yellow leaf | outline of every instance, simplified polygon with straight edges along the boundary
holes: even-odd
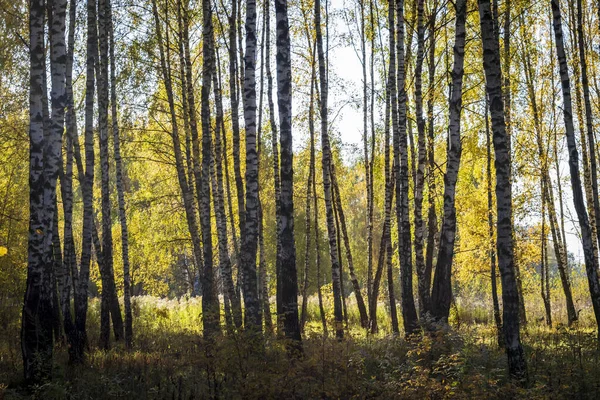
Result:
[[[0,246],[0,257],[4,256],[8,253],[8,249],[6,247],[2,246]]]

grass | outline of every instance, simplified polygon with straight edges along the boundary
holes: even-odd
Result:
[[[528,398],[600,398],[600,359],[595,332],[586,321],[572,329],[564,327],[548,328],[537,321],[529,324],[522,334],[529,370],[529,383],[524,389],[513,385],[506,375],[506,356],[497,346],[495,329],[483,308],[460,302],[452,317],[452,329],[409,339],[394,337],[384,330],[378,335],[370,336],[353,327],[342,342],[321,336],[317,301],[310,301],[303,358],[290,357],[283,341],[268,336],[258,342],[242,334],[226,335],[208,344],[201,337],[201,299],[166,300],[140,296],[134,300],[135,350],[128,353],[119,342],[107,353],[94,347],[98,340],[98,301],[90,302],[89,334],[91,347],[85,366],[69,366],[65,346],[58,346],[55,353],[55,368],[53,381],[26,391],[22,384],[17,322],[10,324],[0,340],[0,399],[207,399],[211,398],[232,399],[365,399]],[[350,326],[357,327],[355,303],[348,301]],[[381,328],[389,327],[389,318],[382,304],[379,314]]]

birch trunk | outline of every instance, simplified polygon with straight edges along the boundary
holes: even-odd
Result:
[[[577,0],[577,28],[578,42],[579,58],[581,69],[581,80],[585,110],[585,123],[588,140],[589,152],[589,158],[591,177],[591,185],[596,232],[598,244],[600,245],[600,205],[598,191],[598,179],[597,175],[596,148],[593,124],[593,119],[589,87],[585,49],[585,44],[583,30],[582,1]]]
[[[395,159],[394,164],[396,180],[396,211],[399,233],[399,250],[401,283],[402,311],[405,334],[410,335],[418,331],[418,319],[414,301],[412,280],[413,281],[411,234],[408,199],[409,192],[408,159],[406,124],[407,118],[406,114],[407,100],[405,85],[404,32],[404,0],[397,0],[396,5],[397,22],[396,27],[396,49],[398,61],[397,85],[398,95],[398,114],[394,131],[394,153]]]
[[[336,336],[339,340],[343,338],[343,329],[341,273],[340,261],[338,257],[338,250],[334,212],[330,164],[331,164],[331,153],[328,129],[328,82],[325,64],[325,57],[322,34],[321,21],[321,5],[320,0],[315,0],[315,25],[319,71],[319,78],[321,93],[320,109],[321,127],[322,163],[324,195],[326,210],[326,215],[332,274],[334,309],[334,315]]]
[[[497,266],[496,253],[495,249],[496,245],[494,226],[492,180],[492,141],[489,123],[489,102],[486,94],[485,105],[485,119],[486,141],[486,161],[487,159],[486,170],[488,218],[489,255],[490,259],[491,283],[492,299],[494,320],[496,325],[497,341],[499,347],[504,347],[504,340],[501,315],[498,297],[497,282]]]
[[[87,344],[86,322],[88,303],[88,288],[90,269],[92,238],[92,233],[94,229],[93,208],[93,192],[94,170],[94,135],[93,128],[94,118],[95,66],[97,59],[97,49],[96,0],[87,2],[87,26],[86,82],[84,147],[85,151],[85,173],[84,171],[76,135],[72,135],[74,154],[78,169],[82,189],[83,207],[82,245],[78,285],[74,291],[75,315],[75,335],[76,343],[73,349],[72,361],[79,363],[84,361],[84,351]]]
[[[391,174],[390,161],[390,105],[394,113],[392,119],[396,118],[397,106],[395,88],[396,83],[395,78],[395,39],[394,28],[395,24],[394,9],[394,3],[390,1],[388,8],[389,42],[389,69],[387,77],[386,88],[384,123],[384,163],[385,185],[384,225],[379,248],[378,264],[373,281],[369,303],[370,329],[372,334],[378,333],[377,310],[377,304],[381,279],[383,273],[384,263],[386,263],[387,242],[391,241],[391,214],[394,185],[394,180]],[[388,254],[387,257],[392,256]]]
[[[203,15],[202,46],[203,57],[201,101],[202,152],[202,166],[200,178],[200,221],[202,233],[203,255],[204,262],[201,277],[203,281],[203,294],[202,298],[203,318],[203,329],[205,337],[215,336],[220,333],[220,312],[219,301],[214,281],[211,211],[210,172],[212,161],[212,138],[210,104],[210,97],[212,78],[216,66],[215,59],[214,46],[212,5],[210,0],[202,0]],[[190,97],[190,107],[194,106],[193,97]],[[186,11],[186,30],[188,25],[187,9]],[[188,68],[191,69],[191,63],[187,62]],[[188,79],[188,87],[193,83]],[[186,47],[190,42],[186,39]],[[191,108],[189,114],[195,109]]]
[[[312,183],[315,179],[315,171],[314,164],[315,160],[314,151],[315,125],[314,127],[314,100],[316,80],[315,52],[316,48],[316,43],[312,45],[311,64],[311,74],[308,116],[308,123],[310,142],[310,152],[309,171],[306,194],[307,198],[305,210],[305,222],[306,237],[305,254],[304,277],[302,292],[302,300],[300,324],[301,332],[303,332],[307,318],[308,295],[311,245],[311,205],[313,201],[312,197],[313,193]],[[311,45],[311,39],[307,29],[307,40],[309,45]],[[315,235],[317,234],[318,226],[315,229]],[[317,277],[317,283],[321,280]]]
[[[428,88],[427,113],[428,120],[427,163],[428,212],[427,242],[425,256],[425,262],[424,285],[427,289],[427,294],[431,302],[430,295],[435,247],[438,225],[436,207],[436,176],[435,153],[435,136],[434,113],[435,89],[435,82],[436,62],[435,58],[436,38],[436,15],[438,11],[437,1],[435,1],[431,14],[429,24],[429,33],[430,37],[429,48],[428,73]],[[430,303],[427,312],[432,308]]]
[[[360,23],[361,45],[363,92],[363,151],[365,174],[367,205],[367,296],[367,302],[369,302],[371,297],[373,260],[373,206],[372,202],[373,198],[372,193],[373,188],[372,181],[371,166],[369,154],[368,127],[369,108],[368,103],[367,61],[366,50],[365,7],[365,0],[360,0]],[[367,323],[364,327],[368,328],[368,318]]]
[[[540,282],[541,294],[544,305],[546,316],[546,322],[547,326],[551,327],[552,323],[551,304],[550,299],[548,269],[547,239],[546,224],[546,202],[544,197],[545,187],[545,178],[540,179],[541,193],[541,211],[542,215],[541,238],[540,276]]]
[[[388,289],[388,295],[389,301],[392,333],[395,335],[399,335],[399,325],[397,311],[395,291],[394,287],[392,259],[393,255],[393,250],[392,246],[391,241],[387,241],[386,258],[387,275]]]
[[[228,161],[223,159],[223,153],[222,134],[224,137],[226,133],[222,128],[224,127],[221,89],[217,75],[221,69],[217,68],[216,72],[213,76],[214,94],[216,109],[215,142],[214,151],[215,156],[214,160],[216,167],[216,187],[213,191],[215,202],[215,210],[217,229],[220,271],[225,289],[226,296],[231,304],[231,308],[234,324],[237,329],[242,328],[242,312],[240,299],[234,285],[231,260],[229,256],[227,225],[227,219],[225,209],[223,173],[223,163]]]
[[[503,51],[502,67],[504,68],[502,78],[503,96],[505,107],[505,116],[506,128],[508,135],[508,141],[509,151],[512,155],[511,122],[510,63],[511,59],[510,57],[511,19],[511,0],[505,1],[505,13],[503,39],[504,44]],[[522,291],[522,283],[520,275],[520,266],[515,258],[515,274],[517,281],[517,288],[519,299],[519,317],[522,325],[527,323]],[[492,10],[493,20],[493,29],[498,42],[499,40],[500,28],[498,6],[498,0],[493,0]],[[509,178],[512,183],[512,166],[509,166]],[[514,225],[514,221],[511,219],[511,225]],[[513,233],[513,242],[514,240],[514,231]]]
[[[238,83],[238,72],[243,70],[243,65],[239,67],[237,59],[238,55],[236,29],[238,27],[238,17],[237,12],[238,0],[232,0],[232,7],[231,14],[229,18],[229,77],[232,130],[233,154],[233,162],[236,190],[238,206],[238,224],[241,237],[244,231],[245,218],[244,185],[241,173],[240,148],[239,104],[239,95],[240,91]],[[235,229],[232,227],[232,233],[235,238]],[[240,52],[241,50],[241,36],[240,39]],[[239,23],[241,26],[241,17]],[[233,213],[231,217],[233,221]]]
[[[271,135],[272,155],[273,159],[272,163],[274,182],[276,221],[276,297],[277,319],[278,329],[282,329],[282,319],[283,315],[282,302],[282,275],[281,268],[282,264],[281,253],[281,237],[280,233],[282,228],[281,203],[281,182],[278,139],[278,128],[275,119],[275,112],[273,100],[273,79],[271,70],[270,43],[271,45],[270,11],[269,2],[267,1],[264,8],[265,16],[265,48],[267,87],[267,92],[269,115],[269,119],[271,131]]]
[[[293,174],[292,107],[292,79],[290,35],[288,17],[288,0],[275,0],[276,21],[277,90],[281,140],[281,157],[280,174],[281,178],[280,209],[281,223],[279,233],[281,244],[281,298],[283,317],[283,325],[285,336],[298,342],[301,340],[298,310],[298,289],[294,232]]]
[[[109,81],[108,69],[109,65],[109,25],[108,0],[98,0],[98,11],[99,71],[97,80],[98,90],[98,115],[101,174],[102,231],[102,264],[101,268],[102,288],[102,304],[106,304],[107,309],[101,312],[101,323],[100,346],[105,349],[109,349],[110,327],[109,314],[112,319],[115,340],[120,340],[123,335],[123,322],[117,297],[114,277],[113,254],[112,219],[110,192],[110,172],[108,135]]]
[[[256,31],[256,0],[246,0],[246,45],[243,102],[246,133],[246,206],[244,230],[242,237],[241,263],[243,274],[243,287],[244,301],[246,308],[245,320],[247,328],[260,332],[261,326],[261,317],[258,296],[256,265],[258,230],[258,164],[256,134],[256,84],[255,80],[256,66],[256,48],[257,44]]]
[[[444,180],[444,211],[441,228],[439,249],[432,291],[432,316],[441,321],[447,322],[452,299],[451,270],[453,261],[456,232],[456,217],[455,198],[462,147],[460,138],[462,103],[462,89],[464,69],[464,49],[466,38],[465,24],[466,20],[466,0],[459,0],[456,4],[456,16],[454,54],[451,95],[449,102],[449,133],[447,151],[447,168]]]
[[[132,347],[133,339],[131,300],[131,289],[128,233],[123,182],[123,168],[120,147],[120,137],[117,110],[116,79],[116,73],[114,31],[112,12],[112,8],[109,0],[107,0],[107,5],[109,40],[110,74],[111,102],[111,111],[114,157],[115,163],[117,196],[118,196],[119,217],[121,228],[121,239],[123,268],[124,290],[125,332],[125,341],[126,347],[130,349]]]
[[[415,74],[415,114],[417,122],[418,139],[417,142],[417,163],[414,192],[414,218],[415,232],[414,237],[415,263],[418,279],[419,314],[422,319],[430,308],[430,302],[429,287],[426,287],[425,276],[425,262],[423,249],[424,223],[422,213],[423,194],[424,188],[426,160],[427,156],[426,152],[425,121],[423,115],[423,105],[422,80],[425,40],[424,11],[424,0],[418,0],[417,4],[417,52]]]
[[[498,41],[494,34],[492,17],[489,0],[478,0],[482,40],[483,44],[483,63],[486,79],[486,91],[489,97],[495,157],[497,213],[498,217],[497,226],[497,241],[498,263],[502,278],[503,324],[509,371],[510,376],[516,380],[523,381],[527,379],[527,368],[520,339],[519,302],[518,287],[515,275],[512,222],[512,190],[510,176],[510,169],[511,157],[504,112],[504,103],[502,87],[502,73],[500,69],[500,53]]]
[[[310,144],[310,163],[309,167],[312,171],[312,180],[311,184],[312,190],[314,221],[315,241],[314,240],[316,257],[316,276],[317,294],[320,314],[324,337],[328,337],[328,331],[326,318],[321,287],[321,259],[320,246],[319,223],[319,213],[316,180],[316,160],[315,137],[313,132]],[[317,90],[317,81],[315,76],[312,83],[313,87]],[[317,44],[315,40],[315,50]]]
[[[61,301],[64,329],[69,347],[70,360],[73,361],[73,352],[76,342],[73,317],[71,309],[71,291],[75,297],[78,273],[76,259],[76,253],[73,233],[73,138],[77,133],[77,124],[74,106],[72,83],[72,75],[74,51],[74,35],[76,15],[76,0],[70,0],[69,5],[69,33],[67,47],[67,55],[65,77],[66,111],[65,115],[66,139],[66,160],[64,169],[61,173],[60,179],[61,183],[61,195],[63,203],[64,228],[63,232],[64,242],[63,275]]]
[[[29,383],[36,383],[50,377],[52,368],[53,334],[53,252],[52,248],[54,227],[56,192],[56,182],[62,157],[62,133],[64,128],[66,51],[65,34],[66,0],[53,1],[51,7],[52,17],[50,27],[52,93],[52,119],[49,127],[44,116],[44,104],[47,100],[44,82],[45,81],[44,6],[43,2],[31,1],[29,9],[30,47],[30,126],[29,130],[30,146],[30,206],[27,281],[22,313],[21,344],[25,380]]]
[[[259,258],[258,284],[259,290],[259,299],[261,311],[264,317],[264,321],[265,331],[271,334],[274,332],[270,307],[268,282],[267,275],[267,269],[264,239],[264,226],[263,211],[261,193],[261,189],[259,186],[259,224],[258,243],[260,253]],[[261,163],[261,151],[263,144],[262,135],[262,126],[264,87],[264,69],[265,65],[264,48],[267,18],[264,19],[261,39],[260,60],[261,65],[260,72],[260,89],[258,111],[258,125],[257,130],[258,152],[258,162],[259,168]]]
[[[339,261],[340,267],[340,294],[342,302],[342,314],[346,329],[348,329],[348,316],[347,307],[344,284],[343,262],[342,249],[342,244],[340,222],[338,204],[336,200],[337,193],[332,189],[332,197],[336,234],[337,256]],[[332,188],[334,187],[333,179],[332,175]]]

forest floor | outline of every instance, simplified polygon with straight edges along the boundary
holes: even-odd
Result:
[[[290,357],[284,342],[268,336],[258,345],[242,335],[225,335],[209,345],[201,338],[200,299],[183,301],[140,298],[135,301],[135,349],[128,353],[119,342],[108,353],[91,346],[85,366],[68,366],[65,346],[59,346],[55,353],[55,368],[52,382],[27,390],[22,387],[20,356],[17,324],[8,324],[0,340],[0,399],[36,398],[41,399],[248,399],[404,399],[585,398],[600,398],[600,356],[594,331],[585,326],[549,328],[536,321],[523,330],[522,337],[528,364],[529,380],[523,388],[511,383],[506,374],[506,357],[498,345],[494,326],[461,316],[461,322],[448,330],[406,340],[384,333],[368,336],[358,330],[347,332],[343,341],[322,337],[317,317],[307,325],[307,337],[303,342],[303,357]],[[98,301],[90,304],[90,344],[97,343]],[[357,326],[351,313],[351,326]],[[388,322],[383,314],[380,324]]]

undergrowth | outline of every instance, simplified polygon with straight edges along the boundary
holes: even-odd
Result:
[[[372,336],[356,328],[346,332],[346,338],[340,341],[322,336],[316,303],[312,302],[301,356],[291,356],[284,341],[269,335],[259,339],[236,333],[226,333],[208,344],[201,336],[202,319],[200,299],[164,300],[145,297],[134,300],[135,349],[128,353],[119,342],[107,353],[96,348],[98,327],[98,303],[92,300],[89,319],[90,349],[85,365],[69,366],[65,346],[58,345],[55,354],[55,369],[52,381],[34,388],[24,388],[22,384],[17,324],[11,325],[0,340],[0,399],[212,399],[389,399],[600,398],[600,359],[595,332],[587,326],[549,328],[536,321],[525,328],[522,335],[529,369],[529,382],[524,388],[513,385],[507,377],[505,354],[497,347],[495,327],[476,312],[472,316],[458,308],[453,313],[451,328],[406,339],[390,335],[388,317],[383,308],[380,312],[381,333]],[[351,321],[349,326],[358,326],[358,321]]]

